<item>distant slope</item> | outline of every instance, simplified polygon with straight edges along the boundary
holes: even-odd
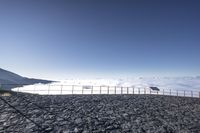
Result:
[[[4,89],[9,89],[20,86],[28,84],[43,83],[51,83],[52,81],[37,79],[35,79],[23,77],[19,75],[14,73],[0,68],[0,87]]]

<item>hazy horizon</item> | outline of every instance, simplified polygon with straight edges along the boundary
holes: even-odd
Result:
[[[78,75],[67,75],[69,76],[61,75],[64,77],[58,76],[60,75],[56,76],[51,77],[51,76],[46,77],[38,76],[38,77],[33,75],[29,75],[25,74],[25,75],[6,69],[2,68],[1,69],[12,72],[19,75],[23,77],[31,78],[35,78],[42,79],[58,81],[67,80],[97,80],[102,79],[113,80],[117,79],[117,80],[121,79],[125,80],[128,79],[132,79],[136,78],[134,79],[145,78],[153,78],[151,79],[156,78],[195,78],[199,79],[200,75],[124,75],[126,74],[122,75],[117,74],[119,75],[101,76],[96,76],[98,75],[93,76],[89,75],[91,76],[80,76],[80,74]],[[50,73],[49,73],[50,75],[52,74]]]

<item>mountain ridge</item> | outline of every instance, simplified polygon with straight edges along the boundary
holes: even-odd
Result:
[[[0,87],[3,89],[7,89],[9,90],[16,87],[20,87],[20,86],[33,84],[38,83],[50,83],[54,81],[52,81],[40,79],[29,78],[21,76],[17,74],[4,69],[0,68]]]

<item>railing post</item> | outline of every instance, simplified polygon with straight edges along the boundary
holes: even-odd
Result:
[[[200,91],[199,93],[199,99],[200,97]]]
[[[140,95],[140,88],[138,88],[139,93]]]
[[[115,96],[116,94],[116,85],[115,87]]]
[[[177,97],[178,95],[178,89],[177,91]]]
[[[50,84],[48,87],[48,94],[49,96],[50,88]]]
[[[129,94],[129,87],[127,87],[127,94]]]
[[[74,85],[72,85],[72,96],[74,93]]]
[[[34,94],[36,90],[36,85],[34,85]]]
[[[163,96],[165,93],[164,88],[163,90]]]
[[[107,94],[109,94],[109,91],[110,87],[108,85],[107,90]]]
[[[185,96],[185,89],[184,91],[184,98]]]
[[[150,89],[150,95],[151,93],[151,87]]]
[[[93,85],[91,89],[91,94],[93,94]]]
[[[102,86],[100,86],[100,94],[102,94]]]
[[[133,95],[134,93],[134,86],[133,88]]]
[[[63,85],[61,85],[61,94],[62,96]]]
[[[82,94],[84,94],[84,88],[82,86]]]
[[[146,88],[144,88],[144,94],[146,94]]]
[[[193,91],[191,91],[191,97],[193,97]]]
[[[171,88],[170,90],[170,97],[171,95]]]
[[[121,87],[121,94],[123,94],[123,87]]]

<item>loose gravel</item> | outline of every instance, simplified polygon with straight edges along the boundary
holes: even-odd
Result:
[[[169,96],[149,95],[71,95],[49,96],[17,93],[7,97],[0,97],[0,133],[15,132],[25,133],[34,132],[39,133],[43,132],[54,133],[92,133],[90,132],[99,133],[137,133],[200,133],[200,98],[189,98]],[[10,104],[9,106],[6,102]]]

